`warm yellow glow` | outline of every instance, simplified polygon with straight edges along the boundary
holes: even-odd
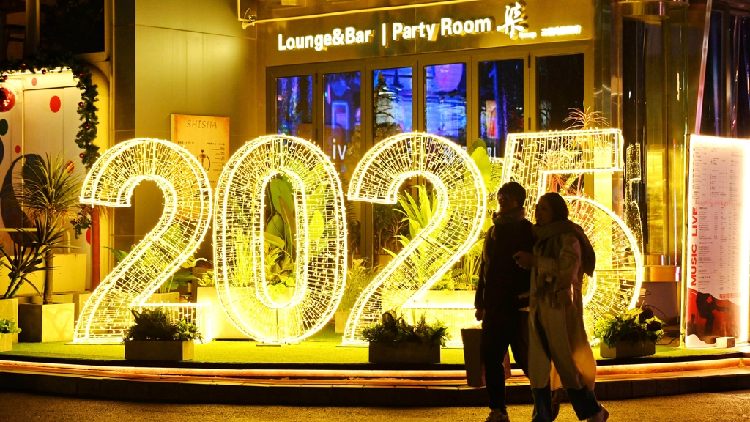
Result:
[[[346,326],[343,343],[350,344],[362,342],[362,329],[379,320],[383,311],[390,309],[400,309],[424,294],[475,243],[479,235],[485,214],[487,196],[480,173],[473,161],[462,148],[446,138],[422,133],[407,133],[387,138],[368,151],[355,169],[350,183],[348,199],[375,203],[396,204],[399,186],[408,178],[418,176],[428,180],[436,191],[437,209],[428,225],[389,263],[363,291],[353,308]]]
[[[212,201],[208,177],[197,159],[184,148],[164,140],[140,138],[123,142],[108,150],[98,159],[84,180],[81,197],[82,203],[114,207],[129,207],[134,187],[143,180],[154,180],[162,190],[165,198],[164,211],[154,229],[146,235],[100,284],[83,307],[75,331],[74,343],[120,343],[133,318],[128,308],[145,302],[184,261],[192,255],[206,234],[210,220]]]
[[[628,224],[611,210],[612,190],[623,173],[623,143],[621,131],[617,129],[595,129],[532,133],[509,134],[507,142],[502,182],[517,181],[527,189],[527,199],[525,205],[528,215],[533,215],[533,210],[538,198],[552,187],[563,195],[568,202],[570,210],[570,219],[581,225],[592,243],[597,255],[596,271],[593,279],[585,278],[584,287],[584,306],[585,324],[589,332],[601,314],[612,312],[616,313],[635,306],[642,283],[643,267],[640,246],[640,230],[639,218],[628,218],[634,224]],[[634,204],[632,184],[639,176],[639,171],[632,171],[632,166],[628,172],[625,203]],[[587,177],[592,185],[603,184],[603,189],[599,191],[575,183]],[[597,197],[603,191],[607,204],[599,202]]]
[[[261,137],[247,143],[234,154],[226,165],[218,183],[214,221],[214,245],[216,285],[220,301],[230,319],[240,331],[259,341],[267,343],[289,343],[301,340],[315,333],[330,320],[342,297],[346,275],[347,239],[343,194],[339,178],[333,165],[320,148],[306,140],[287,136],[274,135]],[[271,179],[284,174],[292,181],[296,205],[293,211],[296,224],[296,285],[291,299],[284,304],[270,297],[266,280],[264,255],[265,207],[266,189]]]

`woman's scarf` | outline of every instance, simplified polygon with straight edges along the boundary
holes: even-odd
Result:
[[[579,241],[581,248],[581,254],[582,266],[584,273],[592,277],[593,275],[596,263],[596,258],[594,250],[588,238],[581,227],[577,224],[567,219],[550,223],[542,226],[538,225],[534,225],[534,234],[537,240],[536,247],[543,251],[547,252],[544,247],[551,237],[566,233],[573,233]]]

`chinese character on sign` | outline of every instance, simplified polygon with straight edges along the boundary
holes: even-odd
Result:
[[[525,6],[516,1],[515,5],[507,5],[505,12],[505,21],[503,25],[497,27],[497,32],[503,32],[509,35],[511,39],[517,39],[519,33],[525,32],[527,29],[525,10]]]

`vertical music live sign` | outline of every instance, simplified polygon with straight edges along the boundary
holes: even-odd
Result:
[[[748,303],[750,247],[750,214],[748,168],[750,160],[750,144],[748,140],[721,138],[691,135],[688,189],[687,273],[686,282],[687,291],[685,307],[686,347],[709,347],[714,345],[716,337],[735,337],[738,342],[746,342],[748,335]]]

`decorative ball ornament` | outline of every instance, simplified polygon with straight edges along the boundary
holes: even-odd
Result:
[[[84,153],[80,153],[79,156],[79,158],[83,159],[84,157]]]
[[[83,128],[87,130],[90,128],[90,124],[87,122],[83,124]]]
[[[7,112],[11,110],[15,106],[16,100],[16,96],[12,89],[6,86],[2,86],[0,89],[0,112]]]
[[[83,103],[82,101],[78,103],[78,107],[81,108],[85,107],[84,106],[84,101]]]
[[[47,70],[46,69],[42,69],[41,73],[44,74],[48,73],[47,72]]]

